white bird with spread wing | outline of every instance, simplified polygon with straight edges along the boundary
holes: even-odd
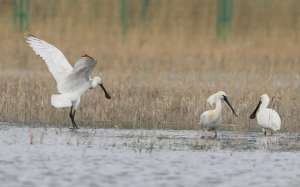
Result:
[[[90,75],[92,70],[96,64],[96,60],[91,57],[87,55],[81,56],[74,66],[73,68],[61,51],[52,45],[32,35],[25,36],[27,42],[36,54],[42,58],[45,62],[49,70],[53,76],[56,81],[59,94],[52,95],[51,99],[51,103],[54,107],[58,108],[71,107],[69,115],[70,119],[71,119],[73,128],[79,128],[75,121],[75,113],[79,106],[80,102],[80,96],[84,93],[89,89],[95,88],[99,85],[103,90],[107,99],[111,98],[103,85],[101,78],[97,76],[91,79]]]

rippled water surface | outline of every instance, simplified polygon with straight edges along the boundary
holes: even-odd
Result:
[[[30,128],[19,127],[3,123],[0,127],[0,176],[1,186],[106,186],[300,186],[300,136],[296,134],[279,133],[271,137],[265,137],[259,132],[220,132],[217,139],[209,138],[210,134],[198,131],[152,130],[127,130],[105,129],[82,129],[75,131],[65,128]]]

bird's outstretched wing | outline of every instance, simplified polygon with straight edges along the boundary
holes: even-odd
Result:
[[[66,78],[64,82],[59,89],[63,91],[61,92],[71,92],[81,88],[82,86],[86,85],[88,86],[89,84],[91,71],[92,71],[96,64],[97,63],[96,60],[91,57],[87,55],[84,55],[80,57],[80,58],[75,64],[73,70]]]
[[[97,62],[95,59],[85,54],[86,55],[81,56],[81,58],[75,63],[74,68],[72,73],[80,74],[80,76],[84,76],[81,78],[84,78],[88,80],[90,79],[90,76],[91,72],[95,66]]]
[[[71,72],[72,74],[73,68],[68,61],[61,51],[54,46],[32,35],[27,35],[29,36],[25,36],[26,40],[26,41],[37,55],[41,57],[46,63],[49,70],[52,74],[57,83],[58,87]]]

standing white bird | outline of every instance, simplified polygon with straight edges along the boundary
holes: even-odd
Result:
[[[267,133],[267,129],[269,129],[272,131],[270,132],[280,130],[281,124],[281,119],[279,115],[275,110],[268,108],[267,108],[270,102],[270,99],[268,95],[267,94],[263,94],[260,98],[259,102],[253,113],[250,115],[250,119],[254,119],[257,118],[257,122],[263,129],[264,134],[266,137]]]
[[[218,92],[210,96],[207,100],[207,101],[212,107],[215,103],[215,109],[213,110],[209,110],[202,113],[200,117],[200,123],[199,123],[202,127],[206,129],[215,131],[215,139],[217,136],[217,132],[216,130],[218,126],[222,123],[222,101],[226,101],[225,102],[230,108],[235,116],[237,116],[236,112],[235,111],[231,105],[228,99],[227,94],[223,91],[218,91]]]
[[[72,128],[79,128],[75,121],[75,113],[79,106],[80,102],[80,96],[84,93],[89,89],[95,88],[99,85],[103,90],[107,99],[111,98],[103,85],[101,78],[97,76],[91,79],[90,75],[92,70],[96,64],[96,60],[91,57],[87,55],[81,56],[74,66],[73,68],[61,51],[52,45],[32,35],[25,36],[26,41],[37,55],[41,57],[45,62],[49,70],[53,76],[56,81],[57,85],[57,89],[59,94],[52,95],[51,99],[51,103],[54,107],[58,108],[71,107],[70,111],[69,116],[72,122]]]

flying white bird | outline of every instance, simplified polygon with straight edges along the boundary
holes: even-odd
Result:
[[[57,85],[57,89],[59,94],[52,95],[51,99],[51,103],[54,107],[58,108],[71,107],[70,111],[69,116],[72,122],[72,128],[79,128],[75,121],[75,114],[78,107],[79,107],[81,95],[89,89],[95,88],[99,85],[103,90],[107,99],[111,98],[107,92],[102,82],[101,78],[97,76],[93,78],[90,77],[92,70],[96,64],[96,60],[91,57],[87,55],[81,56],[74,66],[73,68],[61,51],[52,45],[32,35],[25,36],[26,41],[37,55],[41,57],[45,62],[49,70],[53,76],[56,81]]]
[[[206,129],[215,131],[215,139],[217,136],[217,132],[216,130],[218,126],[222,123],[222,101],[225,101],[226,103],[230,108],[235,116],[237,116],[236,112],[235,111],[231,105],[228,99],[227,94],[223,91],[218,91],[218,92],[210,96],[207,100],[207,101],[212,107],[215,103],[215,109],[213,110],[209,110],[202,113],[200,117],[200,123],[199,123],[202,127]]]
[[[272,134],[272,131],[275,131],[280,130],[281,124],[281,119],[279,115],[275,110],[268,108],[267,108],[270,102],[270,99],[268,95],[267,94],[263,94],[260,98],[259,102],[253,113],[250,115],[250,119],[254,119],[257,118],[257,122],[263,129],[264,134],[266,137],[267,133],[267,129],[270,129]]]

